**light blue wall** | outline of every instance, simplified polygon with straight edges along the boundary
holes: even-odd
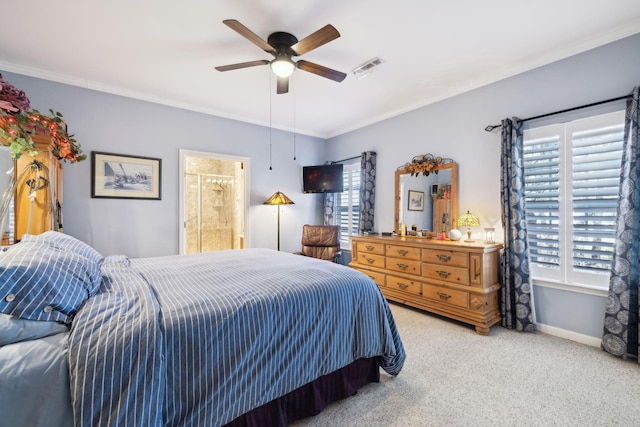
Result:
[[[157,256],[179,253],[179,149],[183,149],[249,157],[250,212],[249,239],[251,246],[277,248],[276,208],[261,204],[276,191],[284,191],[296,205],[282,207],[281,250],[292,252],[300,249],[302,224],[321,222],[321,195],[302,195],[301,166],[325,162],[325,140],[300,135],[296,136],[297,160],[293,160],[293,134],[273,130],[273,170],[269,172],[269,132],[268,128],[57,83],[2,71],[5,79],[27,93],[33,108],[45,112],[51,109],[61,112],[86,154],[97,151],[162,158],[162,201],[107,199],[91,199],[90,194],[90,161],[64,165],[64,231],[89,243],[105,255],[123,253],[133,257]]]
[[[451,158],[459,163],[459,211],[470,210],[478,215],[483,226],[495,226],[501,240],[499,177],[500,132],[486,133],[483,128],[513,114],[525,118],[627,94],[633,86],[640,84],[640,34],[466,93],[325,141],[297,135],[298,161],[293,161],[292,134],[276,131],[273,136],[274,171],[268,171],[268,129],[253,125],[4,72],[5,78],[28,94],[34,108],[45,111],[50,108],[62,112],[85,152],[101,151],[163,158],[162,201],[135,201],[90,199],[90,162],[65,166],[64,231],[88,242],[105,254],[123,253],[136,257],[178,253],[178,152],[180,148],[250,157],[250,240],[253,247],[276,247],[276,211],[261,203],[276,190],[284,191],[297,204],[283,208],[281,247],[286,251],[298,250],[302,224],[321,222],[321,196],[301,194],[301,166],[351,157],[369,149],[378,152],[375,230],[388,231],[393,228],[394,170],[417,154],[430,153]],[[567,331],[574,336],[601,337],[605,292],[595,295],[535,286],[536,316],[540,325]],[[619,103],[528,124],[540,125],[623,107]],[[474,236],[482,237],[479,228]]]
[[[328,140],[328,159],[338,159],[348,157],[365,150],[377,151],[376,213],[375,226],[376,231],[390,231],[393,227],[394,170],[416,155],[427,153],[451,158],[459,163],[459,211],[471,210],[479,216],[482,226],[496,226],[498,240],[503,238],[500,217],[500,131],[485,132],[484,128],[491,124],[499,124],[501,119],[512,116],[526,118],[628,94],[634,86],[640,84],[640,34],[507,79]],[[569,331],[574,334],[600,338],[602,331],[605,297],[603,291],[598,295],[577,293],[558,289],[536,287],[535,292],[537,321],[544,325]],[[536,126],[624,108],[623,102],[527,123]],[[479,239],[483,235],[479,227],[474,234]],[[375,79],[375,74],[367,78]]]

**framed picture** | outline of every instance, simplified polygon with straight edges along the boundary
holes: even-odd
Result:
[[[424,192],[419,191],[409,190],[408,193],[408,211],[424,211]]]
[[[120,198],[161,200],[161,159],[100,152],[91,152],[91,167],[92,171],[91,182],[91,198]]]

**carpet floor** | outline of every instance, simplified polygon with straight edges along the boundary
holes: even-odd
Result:
[[[369,426],[640,426],[640,365],[635,361],[624,361],[596,348],[541,333],[519,333],[493,325],[489,336],[479,336],[471,326],[392,303],[391,307],[407,353],[406,365],[396,378],[382,372],[380,382],[367,385],[354,396],[332,404],[317,416],[298,421],[292,426]]]

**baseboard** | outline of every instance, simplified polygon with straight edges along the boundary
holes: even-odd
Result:
[[[573,341],[594,347],[600,348],[601,344],[601,339],[599,338],[586,335],[563,329],[547,325],[536,323],[536,329],[541,332],[550,335],[555,336]]]

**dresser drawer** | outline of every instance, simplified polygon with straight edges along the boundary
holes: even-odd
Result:
[[[391,289],[398,290],[412,294],[421,295],[422,291],[422,283],[420,282],[410,280],[403,278],[392,276],[387,276],[386,285],[386,289]]]
[[[381,268],[385,268],[385,257],[382,255],[378,255],[370,253],[362,252],[358,252],[357,257],[357,263],[367,266],[373,266]]]
[[[411,247],[386,244],[386,255],[391,257],[411,259],[416,260],[420,260],[420,248],[416,247]]]
[[[468,269],[443,265],[424,263],[422,266],[423,276],[433,279],[464,285],[469,285],[469,273]]]
[[[450,289],[426,284],[423,284],[422,295],[427,298],[459,307],[467,309],[469,306],[469,294],[465,292]]]
[[[420,261],[418,260],[405,259],[388,257],[387,256],[385,265],[386,269],[416,275],[420,275],[421,269]]]
[[[385,247],[384,243],[374,242],[360,242],[360,241],[356,243],[356,248],[358,253],[365,252],[375,254],[384,255]]]
[[[456,266],[457,267],[463,267],[467,268],[469,264],[468,261],[468,254],[465,252],[454,251],[435,249],[422,249],[422,261],[436,264]]]
[[[377,283],[379,287],[384,287],[386,284],[386,276],[385,274],[371,271],[367,270],[359,269],[357,270],[359,271],[371,278]]]

